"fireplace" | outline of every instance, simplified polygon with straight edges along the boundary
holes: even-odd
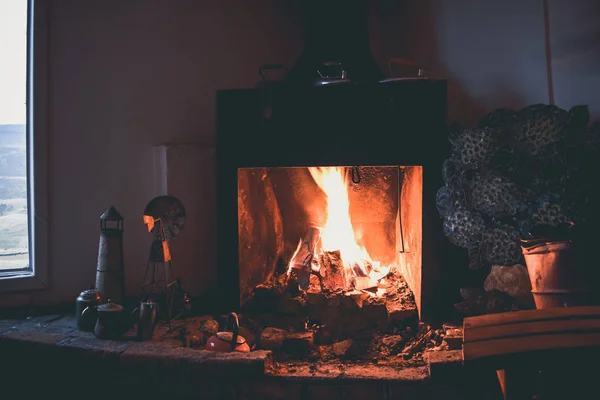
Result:
[[[445,81],[425,79],[403,81],[390,86],[374,83],[316,87],[285,85],[263,89],[227,90],[218,92],[217,174],[218,198],[217,232],[219,285],[216,291],[222,311],[236,310],[278,313],[276,305],[301,295],[320,293],[330,300],[336,294],[359,306],[386,303],[388,314],[401,305],[384,301],[400,297],[405,308],[415,307],[421,319],[435,319],[453,303],[444,297],[447,272],[440,267],[446,245],[435,206],[435,193],[441,182],[440,166],[445,152]],[[265,106],[270,108],[269,116],[264,115]],[[268,291],[274,291],[282,296],[276,298]]]

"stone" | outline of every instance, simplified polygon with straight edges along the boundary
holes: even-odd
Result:
[[[388,320],[390,323],[394,323],[403,322],[417,317],[418,313],[416,306],[408,308],[404,305],[393,302],[387,302],[386,305]]]
[[[406,359],[410,358],[417,352],[423,349],[430,340],[432,339],[434,332],[432,329],[423,334],[422,333],[418,336],[404,348],[402,352],[402,356]]]
[[[341,358],[346,357],[348,352],[352,346],[353,346],[354,342],[352,339],[349,339],[339,342],[333,344],[333,351],[335,355]]]
[[[293,333],[288,333],[283,342],[281,350],[290,355],[297,358],[303,358],[309,355],[314,344],[314,332],[295,332]]]
[[[60,314],[50,314],[48,315],[41,315],[28,317],[22,322],[31,323],[50,323],[60,319],[64,316]]]
[[[404,338],[400,335],[387,335],[389,336],[385,336],[382,340],[382,343],[389,348],[396,351],[402,350],[404,342]]]
[[[320,356],[320,360],[326,361],[334,359],[336,355],[335,354],[333,350],[333,346],[331,345],[323,345],[317,347],[317,350]]]
[[[443,343],[447,345],[450,350],[454,350],[461,349],[463,341],[463,330],[459,328],[453,328],[451,329],[446,329],[443,341]]]
[[[306,292],[306,300],[308,305],[316,307],[320,307],[324,305],[326,301],[326,295],[320,292],[321,291],[317,292],[311,291],[310,290]]]
[[[280,313],[287,315],[297,315],[302,313],[304,302],[303,298],[300,296],[293,296],[289,293],[286,293],[282,296],[279,309]]]
[[[24,331],[39,331],[51,334],[66,334],[75,331],[77,327],[70,326],[66,326],[56,325],[50,322],[26,321],[18,325],[18,329]]]
[[[260,336],[260,348],[262,349],[276,351],[280,349],[288,333],[285,330],[277,328],[267,327],[262,332]]]
[[[21,321],[17,320],[0,320],[0,336],[1,336],[6,333],[13,331],[17,329],[18,325],[20,325]]]
[[[362,308],[364,312],[363,314],[369,321],[372,324],[378,328],[384,330],[387,328],[388,322],[388,316],[386,304],[382,302],[376,302],[368,304],[365,302]]]
[[[431,380],[435,382],[455,382],[457,377],[462,375],[462,350],[449,350],[447,351],[433,351],[424,353],[428,365],[428,369]]]
[[[58,334],[48,333],[40,331],[12,331],[2,336],[0,340],[5,343],[13,342],[29,343],[41,345],[54,345],[68,338],[68,336],[63,334]]]
[[[442,329],[445,331],[453,329],[462,329],[462,326],[460,325],[452,324],[448,323],[444,323],[443,325],[442,323]]]
[[[278,307],[282,294],[283,287],[278,286],[268,285],[262,284],[258,284],[253,290],[253,300],[257,308],[264,311],[269,311],[274,310]]]
[[[79,337],[75,337],[71,340],[60,344],[61,347],[74,350],[78,352],[84,352],[87,354],[103,357],[117,357],[130,346],[134,342],[127,342],[108,340],[100,340],[96,338]]]
[[[489,274],[484,283],[484,289],[489,292],[495,289],[507,293],[512,297],[517,297],[525,295],[531,296],[531,283],[526,266],[517,264],[512,266],[505,266],[493,265]]]
[[[184,348],[180,347],[175,348],[166,346],[161,343],[151,342],[140,342],[134,343],[127,347],[120,355],[120,361],[123,366],[147,369],[153,369],[159,366],[163,368],[175,367],[179,367],[181,363],[180,357]]]
[[[333,333],[331,329],[326,325],[321,325],[314,333],[314,340],[317,345],[328,345],[333,343]]]
[[[216,320],[212,319],[211,319],[204,321],[200,328],[200,332],[202,333],[208,338],[212,337],[212,336],[216,335],[219,330],[219,324]]]
[[[341,303],[342,299],[343,296],[340,294],[334,294],[326,298],[326,307],[339,307]]]
[[[179,354],[180,359],[186,374],[190,376],[202,377],[203,379],[241,377],[245,379],[258,378],[263,377],[266,371],[272,364],[272,353],[269,351],[259,350],[245,353],[239,352],[230,352],[224,353],[220,352],[196,350],[186,348],[182,348]]]
[[[256,338],[254,334],[247,328],[243,326],[240,326],[238,331],[239,335],[243,337],[246,341],[251,348],[255,343],[256,342]]]
[[[271,380],[269,381],[260,380],[248,383],[248,396],[244,397],[239,397],[237,398],[254,399],[269,399],[302,400],[303,398],[301,395],[302,387],[302,383],[293,383],[285,380],[283,381],[277,381]]]

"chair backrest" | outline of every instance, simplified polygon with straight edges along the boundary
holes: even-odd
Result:
[[[464,322],[463,359],[464,366],[487,366],[496,370],[524,362],[530,362],[534,359],[550,362],[558,353],[572,355],[579,349],[586,353],[593,349],[600,350],[600,306],[582,306],[510,312],[466,318]]]

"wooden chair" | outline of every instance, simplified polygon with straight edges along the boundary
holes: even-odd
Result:
[[[600,398],[600,368],[600,307],[594,306],[583,306],[510,312],[466,318],[464,322],[463,361],[468,383],[469,371],[496,371],[505,399],[561,399]]]

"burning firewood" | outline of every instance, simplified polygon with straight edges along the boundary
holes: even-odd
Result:
[[[346,285],[345,267],[339,250],[333,251],[325,251],[320,254],[319,259],[321,268],[319,273],[322,280],[323,289],[329,291],[333,291],[347,287]]]
[[[361,290],[376,289],[378,286],[378,281],[372,279],[368,277],[367,277],[358,276],[354,277],[354,288],[357,290]]]
[[[303,240],[299,242],[298,246],[290,261],[288,269],[288,278],[293,271],[296,274],[299,288],[302,290],[308,290],[310,283],[310,274],[319,272],[319,266],[315,257],[315,252],[316,246],[320,237],[320,229],[317,227],[311,226]]]

